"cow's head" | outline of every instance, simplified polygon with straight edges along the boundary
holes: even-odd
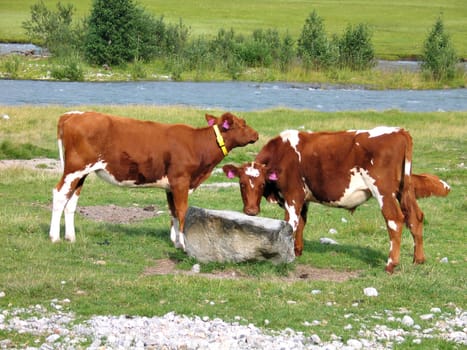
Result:
[[[232,164],[223,165],[223,170],[227,177],[230,178],[238,177],[239,181],[241,194],[244,207],[243,210],[246,215],[257,215],[260,211],[260,205],[263,195],[269,202],[277,202],[278,196],[274,190],[275,186],[274,185],[277,180],[277,172],[273,171],[268,171],[265,165],[253,162],[251,163],[247,163],[240,166],[236,166]]]
[[[246,124],[245,120],[236,116],[229,112],[227,112],[220,117],[216,117],[212,115],[206,114],[206,120],[210,126],[216,124],[221,132],[227,147],[230,150],[236,147],[244,146],[250,143],[255,143],[258,139],[258,133],[252,128]]]

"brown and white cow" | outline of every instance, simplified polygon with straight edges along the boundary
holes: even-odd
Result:
[[[348,209],[352,211],[371,197],[376,198],[385,219],[390,239],[390,250],[386,270],[391,274],[399,262],[401,235],[404,222],[411,231],[414,241],[414,263],[421,263],[425,260],[422,235],[423,225],[423,213],[417,203],[416,198],[432,195],[447,195],[450,187],[433,175],[428,174],[418,175],[412,174],[412,139],[408,132],[400,128],[388,127],[378,127],[371,130],[332,132],[301,132],[294,130],[287,130],[271,140],[261,149],[254,162],[238,167],[234,165],[226,165],[222,168],[228,177],[239,177],[244,210],[247,215],[258,215],[262,196],[272,202],[278,202],[285,210],[285,220],[293,227],[295,238],[295,254],[301,256],[303,248],[303,231],[307,218],[308,202],[316,202],[330,206]]]
[[[53,191],[53,210],[49,235],[52,242],[60,241],[60,222],[63,211],[65,219],[65,239],[75,241],[74,215],[81,189],[87,176],[93,172],[106,181],[119,186],[142,187],[156,187],[165,189],[172,220],[171,239],[177,247],[184,247],[184,223],[188,202],[189,191],[197,188],[210,174],[213,169],[233,148],[244,146],[257,140],[259,134],[243,120],[230,113],[224,113],[220,118],[206,114],[207,127],[197,128],[181,124],[165,124],[149,121],[144,121],[92,112],[70,112],[61,116],[58,122],[58,142],[63,168],[63,174]]]

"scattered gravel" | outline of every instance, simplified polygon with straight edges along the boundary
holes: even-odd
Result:
[[[467,345],[467,311],[457,308],[451,312],[443,312],[438,308],[431,308],[429,316],[408,316],[409,310],[386,311],[369,316],[367,320],[358,320],[355,315],[350,314],[343,316],[361,323],[356,337],[343,341],[339,335],[332,335],[330,341],[322,341],[318,334],[305,335],[304,333],[288,329],[276,332],[261,329],[239,317],[232,323],[206,317],[188,317],[171,312],[161,317],[105,316],[94,316],[88,320],[78,321],[73,313],[65,310],[69,307],[70,299],[60,300],[52,300],[50,304],[51,311],[40,305],[23,308],[0,309],[0,330],[33,335],[37,340],[26,349],[73,349],[77,348],[100,349],[263,349],[273,350],[278,349],[344,350],[363,349],[391,349],[394,343],[409,341],[419,345],[425,338],[441,338],[460,345]],[[0,343],[0,349],[10,348],[18,345],[9,339],[2,339]],[[377,319],[380,324],[369,327],[368,323],[369,319]],[[349,324],[342,329],[346,333],[357,326]],[[305,325],[312,327],[321,323],[316,320]],[[429,325],[422,328],[415,320],[420,320]],[[269,320],[265,320],[265,325],[269,324]]]

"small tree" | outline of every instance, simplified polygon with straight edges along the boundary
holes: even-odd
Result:
[[[372,34],[367,25],[361,24],[355,25],[357,26],[348,25],[343,37],[339,41],[339,61],[341,66],[349,68],[353,70],[362,70],[370,68],[374,65],[374,50],[371,41]]]
[[[439,17],[432,28],[431,32],[428,35],[424,43],[423,57],[422,70],[429,73],[433,78],[437,80],[452,79],[455,75],[455,67],[457,62],[457,58],[455,50],[451,43],[450,39],[447,33],[445,33],[444,26],[441,18]]]
[[[116,65],[135,60],[146,60],[155,55],[156,49],[156,41],[153,34],[157,32],[158,23],[150,15],[146,14],[142,8],[136,6],[133,0],[94,0],[91,14],[87,21],[88,29],[85,41],[85,51],[86,57],[91,63]]]
[[[79,46],[78,31],[72,27],[72,17],[74,12],[74,8],[72,4],[62,5],[59,1],[57,4],[57,10],[55,11],[48,9],[42,0],[31,6],[31,18],[23,22],[22,25],[31,41],[36,43],[40,46],[47,48],[50,52],[57,56],[63,56],[68,54]]]
[[[325,68],[333,63],[333,57],[329,42],[326,36],[323,19],[317,15],[316,9],[313,11],[306,20],[300,36],[297,43],[297,53],[306,63],[310,63],[315,68]]]

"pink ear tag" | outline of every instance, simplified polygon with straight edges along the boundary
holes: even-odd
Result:
[[[235,176],[234,172],[231,170],[229,170],[227,176],[229,179],[233,179]]]
[[[276,172],[273,172],[269,175],[268,179],[272,181],[277,181],[278,179],[278,177]]]
[[[223,128],[227,130],[228,129],[230,128],[229,122],[226,120],[225,120],[222,125]]]
[[[211,126],[215,124],[215,120],[213,119],[209,119],[208,121],[208,125]]]

